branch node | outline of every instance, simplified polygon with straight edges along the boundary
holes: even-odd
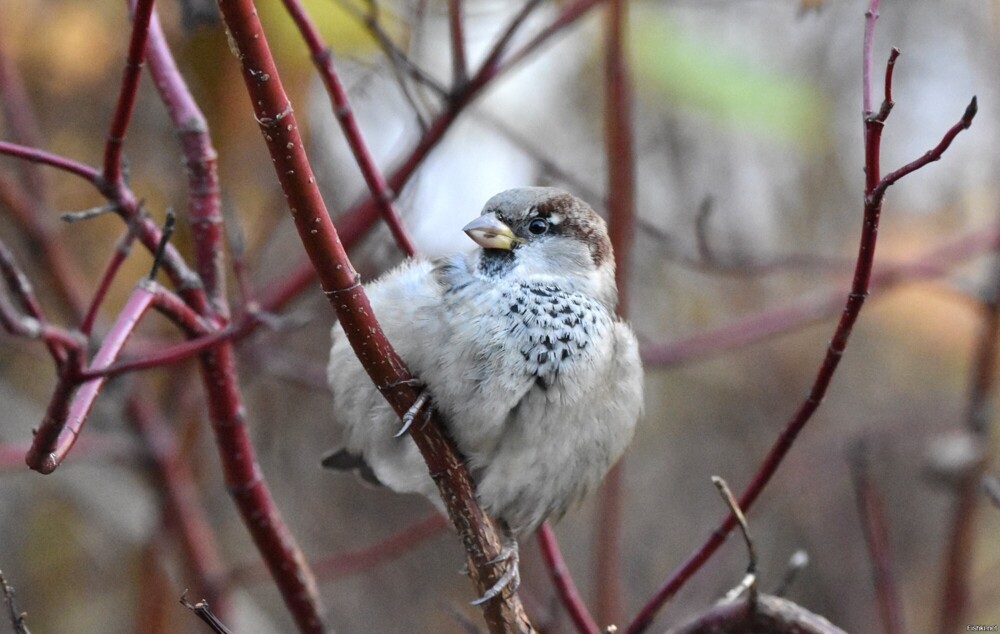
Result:
[[[293,110],[291,102],[287,101],[284,109],[273,117],[262,117],[258,118],[255,114],[255,119],[259,126],[263,128],[272,128],[276,126],[286,117],[292,114]]]

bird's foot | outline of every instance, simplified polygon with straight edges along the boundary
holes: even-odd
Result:
[[[415,419],[423,413],[429,401],[430,394],[426,389],[422,389],[414,402],[404,414],[402,418],[403,425],[394,436],[396,438],[403,436],[411,427]]]
[[[470,602],[474,606],[480,605],[496,597],[508,587],[511,593],[516,591],[520,585],[519,556],[518,544],[516,540],[510,538],[502,547],[500,552],[496,558],[487,563],[492,564],[504,564],[505,570],[498,580],[486,591],[482,597]]]

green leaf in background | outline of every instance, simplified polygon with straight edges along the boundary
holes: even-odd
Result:
[[[351,12],[333,0],[302,0],[302,4],[317,27],[321,35],[337,55],[363,56],[375,53],[378,49],[377,43],[363,23]],[[300,34],[281,2],[258,2],[258,10],[273,51],[282,60],[294,60],[307,65],[311,64]],[[380,5],[379,22],[393,39],[399,36],[403,26],[394,12]]]
[[[707,35],[701,38],[674,25],[666,15],[649,12],[637,12],[631,24],[631,51],[636,86],[640,93],[655,92],[680,108],[696,111],[716,121],[746,129],[752,129],[769,138],[811,149],[821,144],[822,134],[816,133],[826,129],[827,112],[822,92],[807,80],[774,73],[752,65]]]

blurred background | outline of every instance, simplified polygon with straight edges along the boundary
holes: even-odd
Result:
[[[711,332],[691,354],[647,361],[646,413],[624,462],[622,536],[623,624],[713,529],[725,512],[709,477],[718,474],[740,491],[812,383],[848,288],[862,212],[861,49],[866,3],[859,0],[678,0],[629,3],[628,52],[632,72],[638,218],[626,309],[647,352]],[[997,269],[987,239],[945,261],[934,250],[999,226],[997,100],[1000,87],[1000,3],[992,1],[883,0],[875,39],[876,105],[890,46],[901,48],[881,153],[885,172],[931,149],[977,94],[980,114],[942,159],[892,187],[884,205],[876,268],[918,262],[872,292],[828,396],[749,517],[765,591],[778,585],[796,549],[810,556],[787,596],[850,632],[881,631],[848,456],[859,441],[868,448],[870,479],[882,498],[894,571],[905,621],[912,631],[935,631],[942,609],[945,560],[955,508],[955,464],[975,454],[996,474],[992,434],[967,435],[971,367]],[[202,626],[176,602],[190,580],[146,456],[123,414],[124,396],[138,384],[160,408],[191,468],[231,586],[230,625],[238,632],[293,631],[293,626],[225,490],[194,362],[125,376],[108,383],[75,451],[53,475],[42,476],[23,467],[23,453],[56,381],[43,345],[0,333],[0,567],[37,632],[198,632]],[[435,255],[473,247],[460,230],[492,194],[514,185],[549,184],[564,187],[605,211],[608,161],[604,145],[603,6],[598,6],[490,88],[465,111],[402,192],[398,201],[421,253]],[[240,380],[261,465],[280,508],[310,561],[366,548],[433,513],[427,501],[363,487],[353,478],[320,470],[320,456],[339,441],[324,373],[333,315],[314,283],[265,328],[238,344]],[[41,148],[98,165],[128,46],[129,23],[124,3],[77,0],[7,0],[0,4],[0,53],[6,73],[23,83]],[[453,76],[444,0],[364,2],[305,1],[329,42],[366,139],[384,170],[405,157],[442,105]],[[285,279],[302,254],[213,3],[187,0],[157,7],[181,71],[208,120],[217,151],[226,217],[243,231],[251,292],[264,295]],[[479,624],[459,542],[446,530],[379,564],[350,574],[320,572],[320,592],[333,629],[345,632],[460,631]],[[260,13],[331,211],[345,210],[366,192],[296,28],[278,2],[259,2]],[[89,297],[123,227],[112,214],[67,226],[57,214],[99,206],[103,199],[77,179],[1,157],[0,177],[34,184],[28,192],[49,212],[38,220],[72,254],[81,297]],[[179,144],[147,76],[125,144],[131,186],[159,222],[168,207],[184,209],[186,190]],[[997,624],[1000,512],[983,499],[971,521],[968,623]],[[742,578],[747,559],[741,540],[731,539],[666,608],[655,627],[663,629],[707,608]],[[584,598],[593,606],[595,533],[600,511],[592,497],[555,527]],[[0,234],[25,268],[53,322],[72,326],[71,311],[49,277],[37,243],[27,238],[0,201]],[[534,544],[522,543],[523,597],[534,619],[549,632],[570,632]],[[462,5],[468,59],[475,69],[521,3],[467,0]],[[402,258],[382,227],[351,252],[358,270],[369,280]],[[103,335],[136,281],[148,272],[150,256],[136,247],[110,293],[96,330]],[[566,3],[542,2],[513,41],[514,50],[552,21]],[[724,335],[747,336],[753,315],[773,326],[777,335],[730,349]],[[163,320],[148,317],[139,332],[150,338],[179,338]],[[787,306],[819,306],[832,295],[834,304],[782,325]],[[367,24],[373,10],[381,33],[399,49],[389,57]],[[189,255],[190,237],[182,221],[174,242]],[[24,131],[8,119],[0,121],[0,139]]]

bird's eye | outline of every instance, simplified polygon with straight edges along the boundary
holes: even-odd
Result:
[[[535,218],[529,223],[528,228],[529,232],[535,235],[540,235],[547,232],[549,228],[549,222],[541,218]]]
[[[501,212],[497,211],[494,215],[498,221],[502,222],[506,221],[504,216]]]

